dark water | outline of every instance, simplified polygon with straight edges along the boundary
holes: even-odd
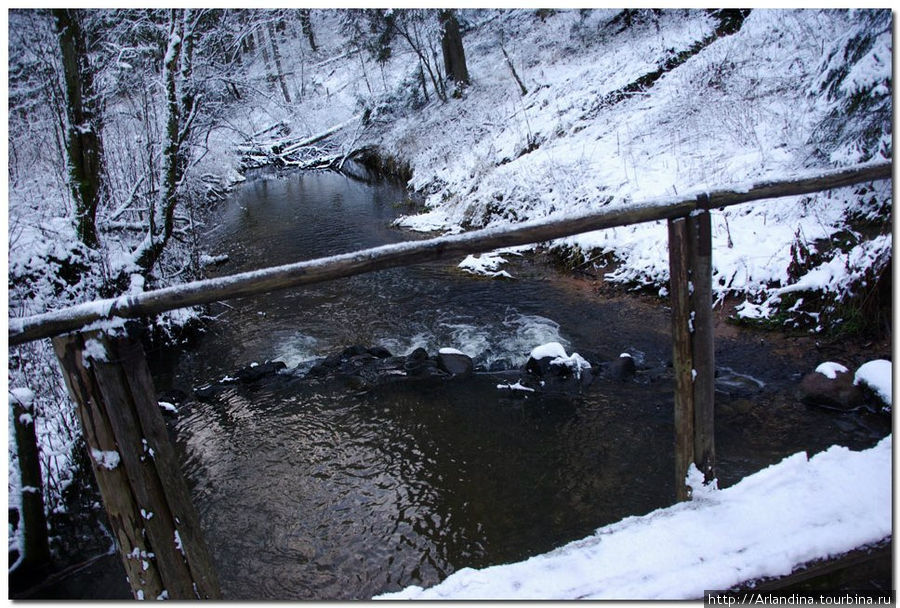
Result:
[[[410,585],[431,586],[462,566],[479,567],[522,559],[590,534],[600,526],[674,502],[672,397],[667,310],[625,298],[603,299],[570,287],[528,259],[515,262],[512,281],[473,280],[446,263],[386,271],[289,292],[242,299],[214,309],[219,319],[197,346],[182,354],[173,371],[160,373],[159,384],[188,390],[249,364],[276,358],[302,370],[318,358],[351,344],[381,345],[400,355],[422,345],[430,352],[453,346],[473,356],[481,373],[466,381],[394,384],[360,394],[338,383],[293,381],[262,387],[233,387],[210,403],[194,402],[182,407],[177,426],[178,446],[228,599],[361,599]],[[228,253],[231,261],[216,271],[223,274],[414,238],[389,226],[406,194],[393,186],[364,186],[334,173],[260,177],[243,185],[207,237],[211,254]],[[814,356],[780,355],[756,336],[717,341],[717,358],[721,374],[717,419],[718,473],[723,486],[799,450],[818,451],[836,442],[862,449],[889,432],[889,421],[866,415],[842,415],[804,407],[790,396],[799,376],[817,363]],[[641,363],[638,379],[625,383],[598,381],[579,398],[515,398],[496,386],[516,377],[498,371],[519,366],[533,347],[555,339],[593,361],[610,361],[626,350]]]

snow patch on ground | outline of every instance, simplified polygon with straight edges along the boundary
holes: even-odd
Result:
[[[795,454],[723,490],[708,489],[696,495],[695,499],[600,528],[594,535],[524,561],[481,569],[463,568],[429,590],[413,586],[374,599],[479,599],[611,599],[672,600],[699,599],[707,589],[726,589],[749,580],[788,575],[797,565],[845,553],[859,546],[877,542],[892,534],[892,436],[888,436],[870,450],[855,452],[837,445],[810,458],[804,453]]]

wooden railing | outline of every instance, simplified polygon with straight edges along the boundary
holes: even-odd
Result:
[[[87,303],[39,315],[9,319],[9,344],[14,345],[75,330],[96,321],[113,317],[130,318],[154,315],[165,311],[342,278],[389,268],[450,259],[468,254],[484,252],[499,248],[541,242],[595,230],[666,219],[685,217],[695,210],[715,209],[756,200],[804,194],[891,177],[891,163],[883,163],[813,174],[788,180],[756,182],[744,188],[716,190],[678,197],[666,197],[569,216],[532,221],[510,227],[492,228],[455,235],[373,248],[326,258],[300,262],[232,275],[227,277],[193,282],[157,290]]]
[[[215,571],[172,446],[168,442],[148,367],[138,340],[117,329],[82,329],[107,319],[151,316],[169,310],[301,286],[390,268],[450,259],[500,248],[542,242],[595,230],[659,220],[668,220],[670,279],[673,336],[676,497],[680,500],[691,498],[685,477],[694,463],[709,481],[715,477],[714,404],[714,346],[712,304],[712,254],[710,210],[747,202],[805,194],[892,177],[891,162],[813,173],[785,180],[758,181],[739,188],[704,191],[681,197],[666,197],[569,216],[379,247],[88,303],[34,316],[9,319],[9,344],[13,346],[51,336],[70,394],[76,403],[95,474],[135,597],[204,598],[221,597]]]

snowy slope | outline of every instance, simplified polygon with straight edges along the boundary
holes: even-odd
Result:
[[[694,500],[600,528],[594,535],[521,562],[475,570],[467,568],[458,571],[441,583],[427,590],[414,586],[375,599],[618,599],[669,600],[702,598],[704,590],[727,589],[750,580],[789,574],[799,564],[844,553],[861,545],[875,543],[892,534],[892,436],[867,451],[855,452],[836,446],[810,458],[801,452],[746,478],[730,488],[719,490],[704,488],[698,471]]]
[[[531,11],[508,12],[468,33],[466,40],[474,82],[464,98],[391,120],[379,136],[384,147],[409,159],[415,171],[411,186],[427,194],[427,213],[402,219],[400,224],[412,229],[456,232],[462,228],[504,224],[709,187],[721,187],[759,177],[788,177],[804,169],[852,163],[890,153],[890,120],[884,120],[868,150],[858,140],[874,126],[850,115],[845,132],[823,141],[824,125],[852,92],[891,106],[883,84],[890,83],[891,40],[884,23],[854,12],[754,10],[737,33],[719,38],[643,91],[605,108],[596,109],[604,95],[655,69],[668,58],[710,35],[715,24],[704,11],[671,11],[614,36],[607,24],[617,11],[560,11],[541,20]],[[788,271],[796,244],[816,252],[817,242],[847,229],[849,217],[877,199],[873,217],[889,235],[890,183],[879,183],[865,199],[850,188],[804,197],[794,197],[739,206],[714,214],[714,290],[719,297],[731,292],[760,302],[777,289],[798,281]],[[662,287],[668,279],[665,225],[661,222],[578,235],[561,242],[573,249],[614,255],[619,265],[609,280]],[[854,257],[838,247],[827,260],[847,267],[849,272],[830,284],[807,285],[803,288],[846,295],[850,279],[872,268],[881,270],[891,255],[891,242],[873,242],[856,233],[860,250]],[[498,47],[499,32],[530,93],[521,97]],[[873,38],[859,59],[845,51],[854,35],[871,30]],[[855,62],[837,76],[833,64],[846,55]],[[846,95],[830,97],[827,86]]]

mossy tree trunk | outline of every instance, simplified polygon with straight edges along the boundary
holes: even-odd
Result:
[[[136,252],[135,261],[142,269],[149,270],[156,263],[174,231],[175,210],[178,203],[178,189],[189,166],[190,154],[189,144],[192,126],[197,114],[198,106],[193,77],[193,46],[196,22],[190,9],[172,9],[170,13],[169,33],[163,65],[162,77],[165,97],[166,119],[162,150],[162,164],[159,195],[150,214],[150,223],[147,237]]]
[[[88,247],[96,249],[99,244],[96,227],[96,215],[103,190],[103,149],[101,135],[100,102],[94,86],[92,68],[89,62],[86,39],[81,23],[81,12],[73,9],[53,9],[53,14],[56,21],[66,96],[67,131],[66,142],[69,170],[69,183],[75,203],[77,237]]]
[[[456,83],[457,87],[468,85],[470,82],[459,24],[454,9],[441,9],[438,14],[442,32],[441,44],[446,75]]]

